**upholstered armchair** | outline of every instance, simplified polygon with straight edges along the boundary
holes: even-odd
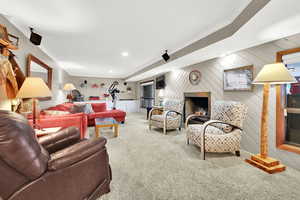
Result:
[[[182,119],[183,103],[182,101],[178,100],[172,100],[168,99],[164,101],[162,109],[158,108],[154,108],[150,111],[149,116],[149,128],[151,131],[151,127],[154,126],[163,129],[163,133],[166,134],[167,130],[170,130],[177,129],[181,130]],[[158,114],[154,112],[161,110],[162,112]]]
[[[240,144],[242,132],[243,125],[247,112],[247,107],[243,104],[238,102],[228,101],[219,101],[214,103],[212,107],[211,119],[202,125],[198,124],[189,124],[189,121],[193,118],[198,116],[192,115],[188,116],[186,122],[185,126],[187,130],[187,145],[190,141],[201,148],[201,156],[204,161],[205,159],[205,152],[235,152],[237,156],[240,156]]]

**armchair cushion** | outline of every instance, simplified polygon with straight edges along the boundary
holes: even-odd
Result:
[[[67,147],[76,143],[80,141],[80,132],[78,128],[74,127],[69,127],[57,132],[58,133],[54,133],[38,138],[39,143],[51,154],[57,151]]]
[[[241,133],[242,133],[240,129],[235,129],[231,132],[229,133],[225,133],[219,129],[212,126],[208,126],[206,130],[205,139],[205,151],[208,152],[231,152],[238,151],[240,148]],[[187,133],[187,137],[196,145],[200,147],[201,147],[202,136],[201,134],[203,129],[203,125],[189,125]]]
[[[101,149],[105,149],[106,139],[104,138],[94,138],[96,139],[85,140],[79,143],[73,145],[69,147],[55,153],[51,155],[51,158],[48,163],[48,169],[53,171],[67,167],[88,157],[101,150]]]
[[[168,114],[166,123],[167,129],[175,129],[179,127],[181,123],[181,117],[179,116],[171,116],[169,115]],[[152,115],[150,121],[151,125],[162,128],[164,125],[165,116],[164,114],[162,115]]]
[[[233,129],[233,126],[226,124],[218,123],[216,123],[209,125],[217,128],[221,130],[226,133],[230,133]]]

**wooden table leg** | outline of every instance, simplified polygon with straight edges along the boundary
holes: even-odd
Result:
[[[119,125],[118,124],[114,124],[114,127],[115,137],[118,137],[119,135],[119,131],[118,128],[119,130]]]
[[[100,129],[99,131],[100,127],[96,126],[95,125],[95,129],[96,137],[100,137]]]

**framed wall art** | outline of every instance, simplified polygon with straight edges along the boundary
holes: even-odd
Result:
[[[253,82],[253,65],[249,65],[251,66],[247,66],[230,69],[224,70],[223,75],[223,87],[224,91],[252,91],[253,89],[252,80]]]
[[[198,85],[201,80],[201,72],[197,70],[192,70],[189,74],[189,82],[193,85]]]

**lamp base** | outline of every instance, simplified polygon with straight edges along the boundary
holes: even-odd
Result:
[[[245,161],[250,164],[270,174],[276,173],[280,172],[285,171],[286,167],[283,165],[279,163],[281,162],[275,159],[270,157],[264,158],[262,158],[260,154],[256,154],[258,155],[252,155],[250,159],[246,159]]]

